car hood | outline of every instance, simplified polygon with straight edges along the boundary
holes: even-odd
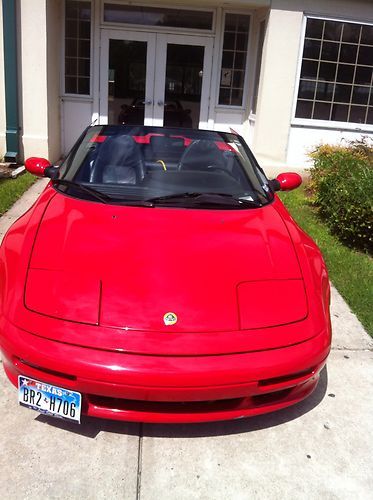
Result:
[[[268,292],[268,309],[273,299],[269,292],[274,289],[277,294],[287,293],[285,288],[278,287],[279,283],[303,283],[298,261],[284,222],[273,206],[244,210],[209,210],[115,206],[80,200],[57,193],[52,199],[44,213],[35,240],[30,260],[25,292],[25,304],[28,309],[43,315],[70,321],[126,330],[172,332],[219,332],[272,326],[258,322],[258,314],[252,324],[248,313],[242,322],[239,295],[244,292],[243,304],[250,314],[250,303],[257,309],[256,290],[265,298]],[[304,309],[289,318],[281,319],[282,323],[303,319],[306,313]],[[165,324],[165,316],[174,312],[175,324]]]

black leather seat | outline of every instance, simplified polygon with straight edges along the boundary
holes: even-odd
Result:
[[[124,135],[125,136],[115,136],[107,138],[101,146],[96,159],[92,167],[91,176],[90,181],[94,183],[135,184],[141,182],[145,174],[145,167],[141,151],[139,146],[132,137]]]
[[[214,142],[209,140],[194,140],[184,152],[180,160],[179,166],[179,170],[206,170],[213,167],[218,168],[225,169],[226,165],[223,153],[222,153]]]

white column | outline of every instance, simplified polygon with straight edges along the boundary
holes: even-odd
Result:
[[[54,161],[58,159],[60,152],[60,119],[59,115],[60,57],[60,27],[61,23],[60,14],[60,0],[39,0],[19,0],[18,20],[20,28],[20,69],[19,76],[21,88],[21,106],[22,139],[24,157],[33,156],[42,156]]]
[[[302,11],[278,10],[272,8],[270,12],[263,51],[263,55],[261,71],[253,146],[255,154],[282,162],[286,162],[288,140],[296,81],[298,58],[301,36],[303,15]]]

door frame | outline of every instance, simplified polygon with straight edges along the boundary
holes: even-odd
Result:
[[[98,124],[108,124],[108,99],[109,83],[108,79],[109,59],[109,39],[147,42],[145,100],[149,103],[145,105],[144,125],[163,126],[163,116],[164,110],[163,106],[158,105],[158,101],[164,102],[166,72],[167,44],[204,46],[203,75],[201,93],[199,128],[208,128],[213,51],[213,41],[211,37],[198,35],[170,34],[150,32],[110,29],[102,29],[101,34],[100,61],[99,81],[98,118]]]

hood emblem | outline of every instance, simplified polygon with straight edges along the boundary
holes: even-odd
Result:
[[[177,321],[177,316],[175,313],[171,312],[167,312],[163,317],[164,324],[167,326],[174,325]]]

